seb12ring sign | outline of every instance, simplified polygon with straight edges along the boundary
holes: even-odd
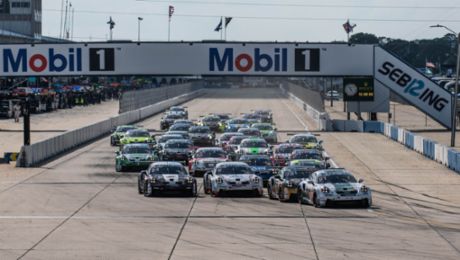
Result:
[[[343,97],[344,101],[374,101],[374,81],[373,77],[345,77],[343,80]]]

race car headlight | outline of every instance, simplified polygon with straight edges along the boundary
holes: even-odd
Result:
[[[189,177],[187,181],[188,181],[189,184],[193,183],[193,178],[191,177]]]
[[[259,177],[255,177],[251,180],[255,183],[259,183],[260,182],[260,178]]]
[[[289,183],[288,182],[286,186],[289,188],[293,188],[294,186],[294,184],[290,182]]]
[[[368,187],[364,186],[363,185],[360,189],[360,192],[363,193],[367,193],[369,191]]]
[[[222,184],[223,183],[223,179],[219,177],[218,179],[217,177],[217,183]]]
[[[214,137],[212,135],[208,135],[208,138],[211,139]]]
[[[323,193],[330,193],[330,189],[328,187],[324,186],[322,187],[321,187],[320,191]]]

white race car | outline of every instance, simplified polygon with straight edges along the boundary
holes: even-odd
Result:
[[[250,166],[242,162],[223,162],[216,165],[216,166],[211,172],[207,172],[203,177],[204,189],[206,194],[210,193],[214,196],[218,196],[225,192],[242,192],[244,191],[253,193],[254,195],[261,196],[263,195],[263,180],[252,171]]]
[[[366,208],[372,206],[372,197],[370,188],[364,185],[361,179],[357,181],[353,175],[343,169],[326,169],[324,170],[316,171],[309,178],[302,181],[298,187],[298,194],[297,196],[300,203],[309,203],[314,205],[317,207],[324,207],[331,203],[357,203]]]

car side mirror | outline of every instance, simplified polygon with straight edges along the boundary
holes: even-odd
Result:
[[[364,181],[364,180],[360,178],[359,180],[358,178],[358,183],[363,183]]]
[[[330,160],[330,157],[326,157],[328,156],[324,157],[325,162],[326,161]]]
[[[315,185],[313,181],[309,180],[308,179],[307,183],[314,186]]]
[[[323,140],[320,140],[319,143],[320,145],[323,144]]]
[[[122,153],[119,151],[114,152],[117,154],[115,155],[120,155]]]
[[[274,178],[277,179],[281,180],[281,176],[279,175],[275,175]]]
[[[148,174],[147,173],[147,171],[145,170],[143,170],[139,173],[142,175]]]

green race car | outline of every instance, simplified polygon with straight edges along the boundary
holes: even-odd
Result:
[[[123,126],[119,126],[114,130],[113,131],[110,137],[110,144],[113,146],[119,145],[120,143],[120,139],[122,139],[126,133],[127,131],[131,130],[138,129],[138,127],[133,125],[121,125]]]
[[[158,161],[158,157],[152,148],[149,144],[128,144],[123,146],[121,150],[117,152],[117,155],[115,159],[115,168],[117,172],[121,172],[130,169],[138,169],[142,170],[147,169],[152,162]]]
[[[272,125],[269,123],[256,123],[251,126],[252,128],[256,128],[261,132],[262,136],[267,142],[272,143],[276,143],[278,142],[276,128]]]
[[[133,129],[135,130],[130,130],[125,134],[123,138],[120,139],[120,144],[123,145],[135,143],[145,143],[153,145],[157,144],[156,143],[155,138],[151,136],[149,132],[147,130],[143,129]]]
[[[239,146],[238,147],[236,152],[239,156],[253,154],[253,155],[268,154],[270,150],[269,146],[265,140],[261,138],[248,138],[243,140],[242,140]]]

